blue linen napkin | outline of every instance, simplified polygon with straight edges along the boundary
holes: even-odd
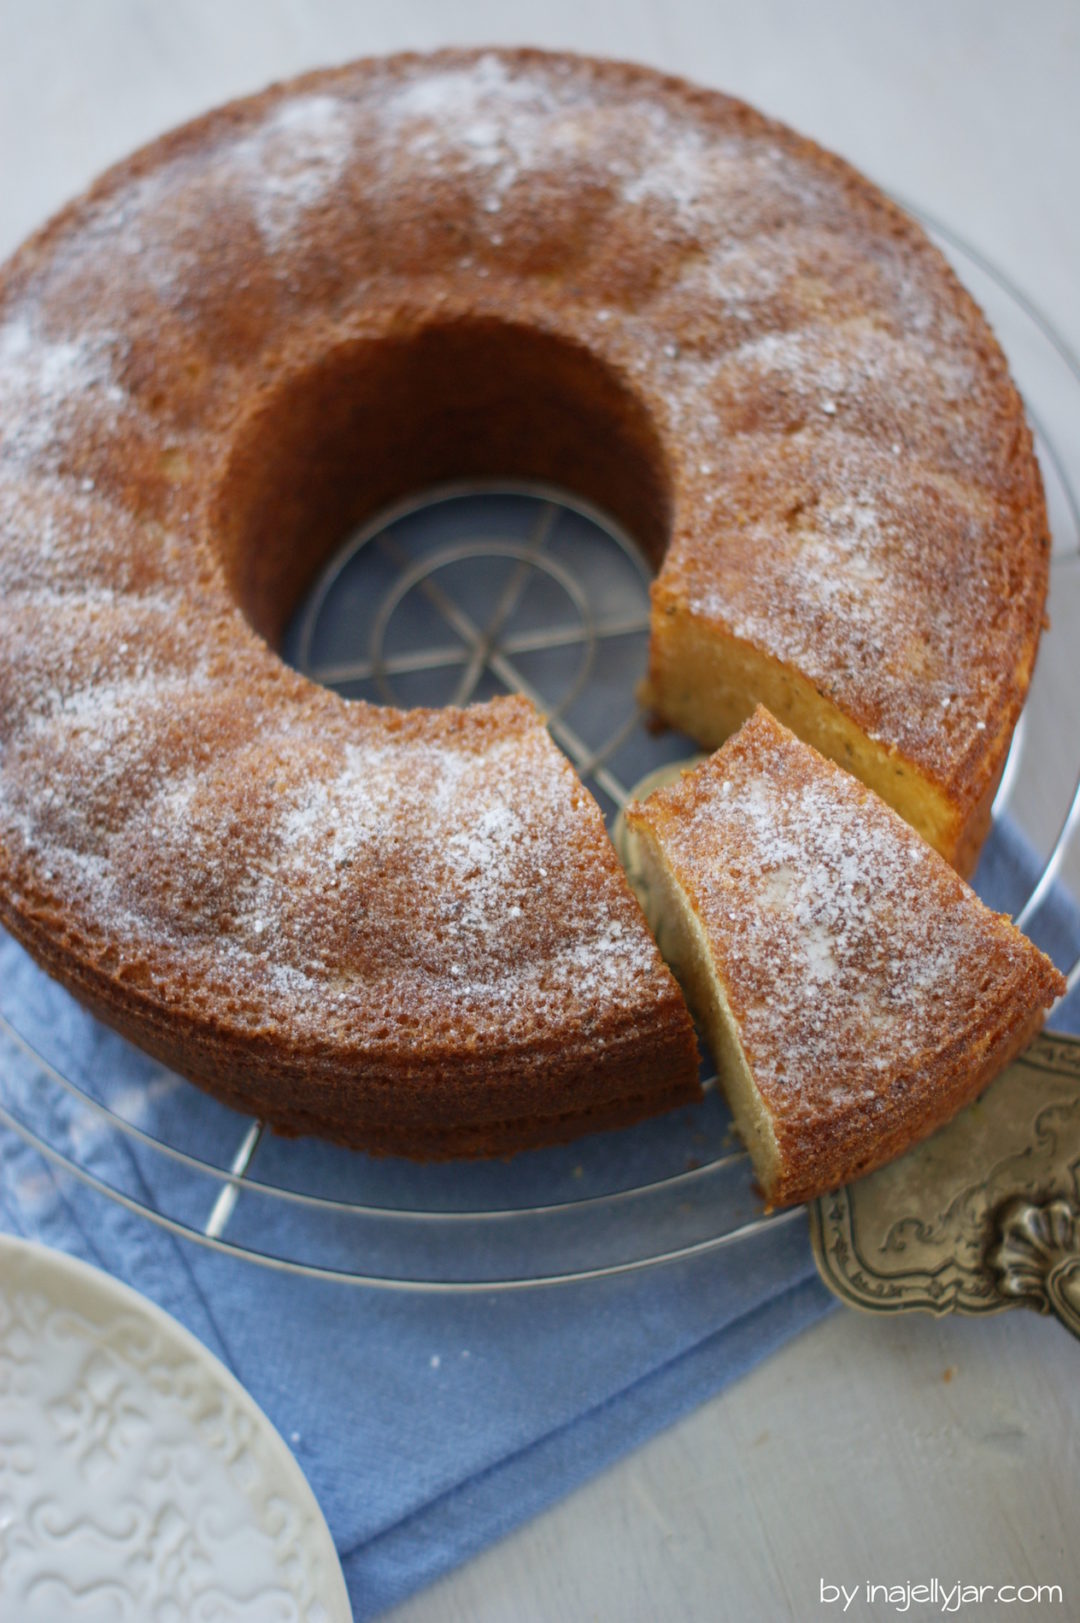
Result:
[[[389,1292],[284,1274],[183,1241],[63,1174],[13,1132],[0,1129],[0,1225],[78,1255],[123,1278],[175,1315],[235,1371],[293,1448],[321,1503],[338,1547],[357,1619],[371,1618],[537,1512],[714,1393],[824,1313],[832,1301],[816,1277],[801,1213],[730,1247],[653,1269],[534,1291],[450,1296]],[[58,1068],[94,1093],[107,1078],[110,1101],[150,1132],[183,1144],[193,1094],[78,1010],[7,937],[0,936],[0,1008]],[[184,1168],[105,1129],[14,1047],[0,1049],[0,1099],[85,1168],[142,1201],[205,1218],[205,1192]],[[582,1160],[598,1188],[611,1188],[625,1164],[677,1164],[689,1147],[719,1144],[727,1124],[715,1094],[698,1109],[580,1146],[545,1152],[468,1173],[469,1200],[488,1185],[493,1199],[512,1177],[518,1197],[540,1200],[580,1192]],[[253,1171],[281,1176],[313,1156],[330,1192],[362,1165],[369,1199],[393,1202],[415,1191],[415,1170],[318,1146],[272,1142],[261,1148]],[[1009,910],[1029,890],[1036,859],[1014,830],[998,827],[979,866],[978,889],[993,905]],[[244,1194],[227,1233],[272,1250],[289,1249],[292,1213]],[[1058,889],[1036,920],[1035,937],[1065,964],[1080,950],[1080,910]],[[242,1131],[240,1118],[199,1096],[199,1120],[230,1154]],[[425,1174],[432,1205],[454,1204],[455,1169],[438,1167]],[[1080,989],[1055,1018],[1063,1029],[1080,1030]],[[384,1263],[377,1232],[366,1265]],[[505,1256],[493,1253],[493,1270],[513,1258],[513,1240]]]

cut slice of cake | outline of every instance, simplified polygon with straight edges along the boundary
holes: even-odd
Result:
[[[723,1087],[770,1207],[793,1204],[825,1192],[893,1158],[972,1100],[1033,1035],[1066,983],[1053,964],[1004,917],[989,910],[952,868],[870,789],[824,758],[761,709],[703,765],[626,811],[659,943],[705,1028]]]

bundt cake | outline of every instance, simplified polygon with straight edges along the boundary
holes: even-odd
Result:
[[[843,163],[737,102],[636,67],[511,49],[398,56],[311,75],[208,114],[128,158],[45,226],[0,272],[0,920],[95,1011],[178,1070],[281,1128],[424,1155],[498,1151],[625,1119],[696,1094],[693,1041],[685,1011],[612,862],[594,806],[518,700],[462,712],[399,713],[346,702],[288,670],[273,651],[291,610],[339,538],[386,503],[445,478],[493,475],[551,480],[612,511],[657,563],[650,702],[711,744],[760,698],[882,791],[951,860],[966,867],[976,851],[1034,658],[1046,586],[1046,519],[1030,437],[1001,356],[977,310],[918,228]]]
[[[788,1205],[825,1193],[896,1156],[968,1104],[1039,1029],[1046,1009],[1065,989],[1064,977],[1004,916],[991,912],[946,862],[875,794],[758,708],[735,736],[700,766],[626,811],[651,915],[659,920],[661,946],[705,1026],[726,1095],[770,1206]]]

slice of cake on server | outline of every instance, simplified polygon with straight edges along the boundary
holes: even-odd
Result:
[[[948,864],[869,789],[804,744],[760,707],[738,733],[702,765],[626,812],[660,944],[705,1028],[729,1103],[770,1207],[811,1199],[891,1159],[969,1103],[1029,1040],[1066,984],[1054,965],[1003,916],[990,911]]]

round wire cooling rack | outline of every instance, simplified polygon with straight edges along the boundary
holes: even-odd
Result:
[[[366,1156],[314,1141],[284,1141],[180,1080],[95,1022],[9,942],[0,992],[0,1121],[84,1184],[177,1235],[278,1269],[366,1286],[417,1291],[501,1291],[615,1275],[737,1246],[751,1249],[800,1217],[801,1207],[763,1217],[748,1165],[710,1073],[703,1103],[634,1127],[498,1162],[422,1165]],[[443,487],[385,513],[349,538],[326,567],[287,635],[283,653],[297,667],[346,695],[401,705],[463,703],[507,691],[525,692],[547,714],[550,729],[612,820],[639,781],[694,751],[688,739],[650,730],[633,697],[647,651],[649,569],[633,541],[612,520],[562,491],[505,483]],[[1035,429],[1055,539],[1050,600],[1053,618],[994,806],[995,825],[1007,813],[1035,853],[1034,874],[1019,882],[1015,863],[980,871],[980,881],[1041,945],[1055,946],[1053,881],[1080,879],[1080,724],[1072,650],[1080,615],[1080,363],[1027,297],[979,254],[934,221],[924,221],[986,310],[1010,359]],[[1067,968],[1070,991],[1080,982],[1080,959]]]

